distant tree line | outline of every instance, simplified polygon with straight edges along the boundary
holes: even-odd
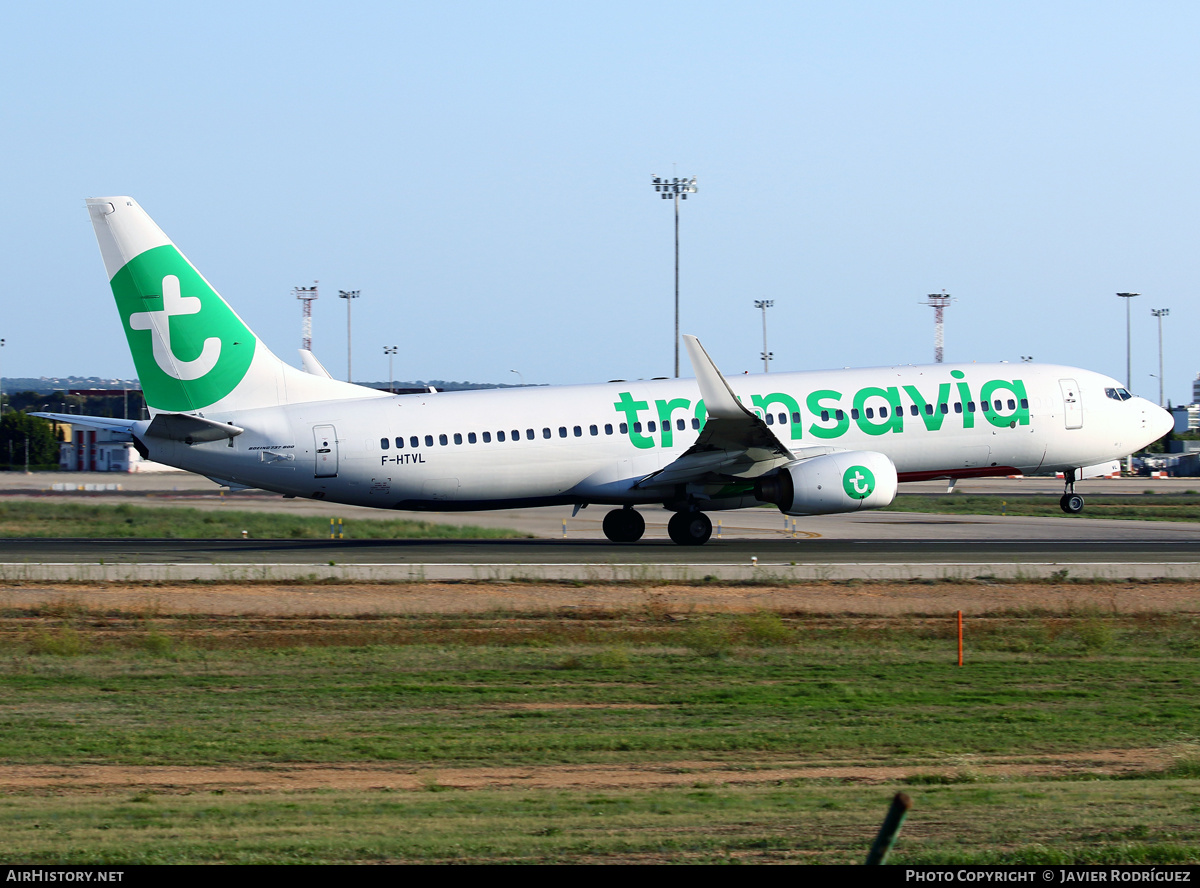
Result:
[[[56,431],[53,424],[47,420],[18,411],[6,412],[0,420],[0,470],[23,470],[27,467],[32,470],[52,470],[58,468],[60,445],[62,438],[61,430]]]

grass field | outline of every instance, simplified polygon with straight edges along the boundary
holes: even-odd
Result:
[[[997,494],[957,494],[938,496],[923,494],[907,494],[902,492],[887,510],[893,511],[953,514],[1009,515],[1064,518],[1056,496],[1013,496]],[[1181,494],[1159,494],[1149,491],[1139,494],[1107,495],[1087,495],[1085,509],[1078,517],[1167,521],[1200,521],[1200,494],[1193,492]]]
[[[0,821],[9,862],[717,862],[859,862],[896,790],[907,790],[916,803],[891,862],[1195,862],[1200,860],[1200,662],[1196,614],[1117,615],[1084,607],[1073,613],[999,612],[970,620],[965,668],[954,665],[954,627],[948,618],[673,614],[657,612],[458,616],[220,617],[91,611],[64,601],[48,608],[0,613]]]
[[[0,501],[0,537],[18,537],[112,539],[132,538],[175,539],[228,539],[240,537],[244,529],[252,539],[327,539],[331,530],[328,518],[277,513],[185,508],[62,502]],[[530,536],[516,531],[395,519],[366,520],[345,524],[345,539],[477,539],[522,538]]]

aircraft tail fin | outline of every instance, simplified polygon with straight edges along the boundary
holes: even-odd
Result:
[[[278,360],[131,197],[88,198],[87,205],[134,362],[151,412],[187,413],[201,410],[223,412],[309,401],[382,396],[386,393],[302,372]]]

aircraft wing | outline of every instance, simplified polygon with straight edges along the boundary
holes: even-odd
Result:
[[[137,421],[132,419],[119,419],[69,414],[35,412],[30,415],[50,420],[55,422],[91,428],[129,433]]]
[[[695,444],[670,464],[640,480],[634,487],[642,488],[734,477],[748,478],[756,477],[797,458],[773,433],[762,419],[742,405],[696,337],[684,334],[685,343],[707,411],[707,420]]]

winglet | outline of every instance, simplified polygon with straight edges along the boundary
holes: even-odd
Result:
[[[738,400],[721,373],[695,336],[684,333],[683,337],[709,417],[725,419],[741,418],[747,415],[753,416]]]

